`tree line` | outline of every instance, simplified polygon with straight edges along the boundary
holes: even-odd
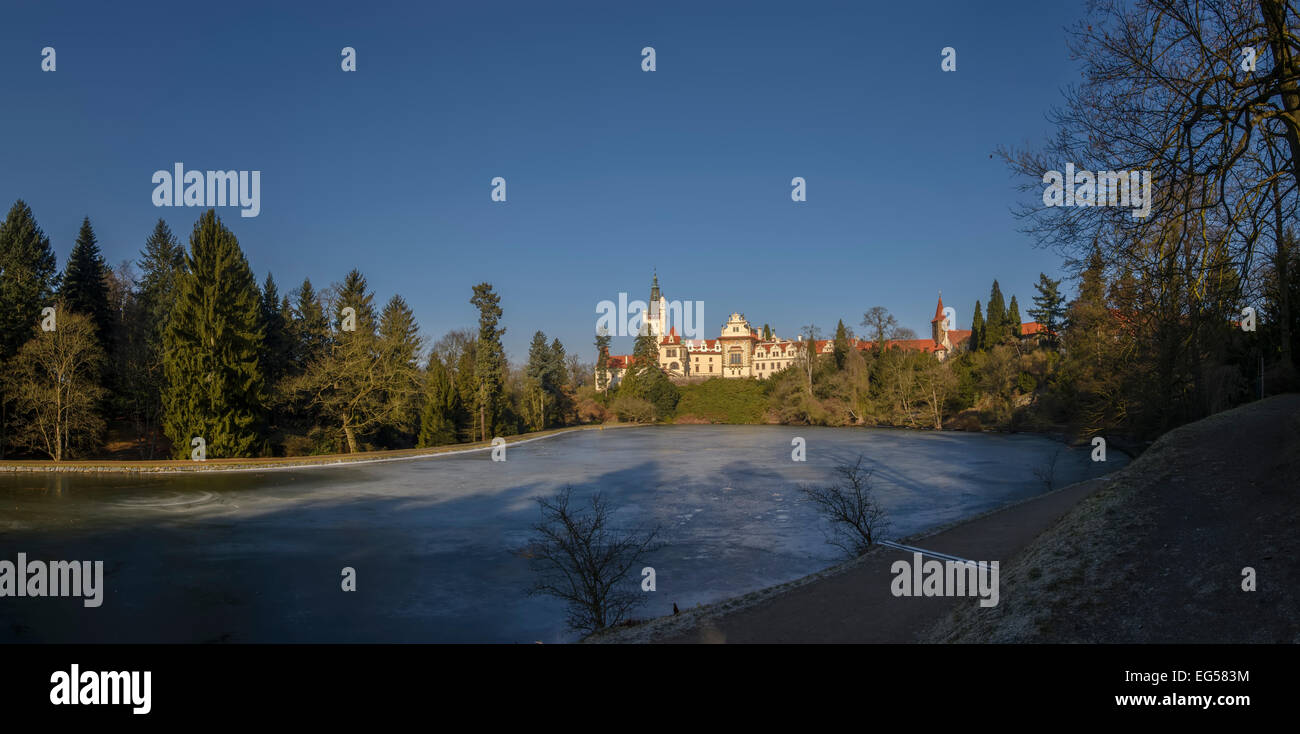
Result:
[[[353,269],[337,284],[318,290],[308,278],[286,295],[269,273],[259,286],[235,236],[211,210],[199,216],[185,248],[160,218],[136,261],[107,266],[89,219],[84,220],[63,272],[57,272],[54,250],[25,201],[12,205],[0,229],[0,450],[4,456],[47,456],[56,460],[102,455],[189,458],[193,438],[202,438],[209,458],[279,456],[438,446],[566,425],[577,420],[575,392],[591,382],[591,368],[539,331],[535,334],[526,365],[510,365],[503,350],[500,299],[488,282],[473,286],[470,302],[479,310],[478,330],[454,330],[427,346],[411,307],[397,294],[379,308],[363,273]]]

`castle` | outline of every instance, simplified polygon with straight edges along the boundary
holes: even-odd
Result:
[[[667,322],[667,300],[662,294],[656,274],[652,282],[646,327],[658,340],[658,361],[660,369],[675,381],[703,380],[711,377],[734,378],[767,378],[796,363],[806,344],[801,335],[792,340],[777,337],[763,338],[739,312],[731,313],[716,339],[683,339]],[[929,338],[884,341],[884,349],[896,348],[932,353],[939,362],[964,348],[972,333],[968,330],[949,329],[940,293]],[[616,386],[634,359],[633,355],[608,355],[606,366],[609,386]],[[1041,325],[1032,322],[1021,325],[1021,337],[1034,338],[1043,331]],[[830,356],[834,349],[834,339],[815,341],[817,353]],[[876,346],[872,341],[850,338],[850,348],[866,351]]]

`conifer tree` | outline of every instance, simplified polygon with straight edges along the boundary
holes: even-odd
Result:
[[[322,358],[330,338],[329,320],[326,316],[320,297],[309,279],[305,279],[296,292],[292,328],[293,344],[291,352],[292,367],[295,373],[301,374],[312,363]]]
[[[611,343],[611,338],[608,333],[602,330],[596,334],[595,345],[597,350],[596,365],[596,390],[606,394],[609,383],[608,358],[609,347]]]
[[[177,295],[179,277],[184,273],[186,258],[185,249],[175,237],[164,220],[160,218],[146,242],[139,261],[141,273],[140,286],[141,307],[149,321],[149,340],[160,351],[163,333]]]
[[[52,299],[55,282],[56,259],[48,238],[36,223],[30,208],[24,201],[18,200],[12,206],[0,228],[0,360],[12,357],[24,343],[35,335],[43,308],[54,306]]]
[[[185,273],[180,276],[176,301],[164,334],[163,355],[166,386],[164,395],[165,429],[177,458],[190,457],[193,437],[204,438],[207,458],[246,457],[263,453],[262,427],[265,383],[261,363],[263,347],[258,286],[235,236],[221,222],[212,209],[197,220],[191,238]]]
[[[94,326],[98,343],[102,350],[107,354],[112,325],[112,311],[109,304],[106,266],[88,217],[83,222],[61,279],[60,296],[65,306],[69,311],[86,315]]]
[[[1006,331],[1008,339],[1014,343],[1020,338],[1021,319],[1019,309],[1016,297],[1013,295],[1007,312],[1006,321]]]
[[[1028,312],[1031,318],[1042,325],[1046,330],[1047,343],[1053,347],[1058,345],[1065,309],[1064,300],[1058,289],[1062,281],[1050,279],[1045,273],[1040,273],[1040,280],[1035,286],[1037,293],[1033,298],[1035,308]]]
[[[843,371],[849,351],[847,331],[841,319],[837,325],[834,339],[833,352],[833,356],[837,371]]]
[[[985,329],[985,322],[981,310],[981,303],[977,300],[974,310],[974,314],[972,320],[972,332],[969,341],[969,351],[979,351],[983,345],[983,337]]]
[[[984,332],[984,337],[981,341],[984,349],[989,349],[1003,342],[1006,331],[1006,325],[1007,319],[1004,298],[997,280],[995,279],[992,286],[989,303],[986,310]]]
[[[487,441],[500,416],[501,400],[504,385],[505,361],[504,350],[500,340],[506,329],[497,327],[502,314],[499,296],[494,293],[491,285],[485,282],[474,286],[471,302],[479,311],[479,331],[476,350],[474,373],[476,385],[475,409],[479,431],[479,440]]]
[[[420,448],[451,444],[457,442],[457,432],[454,417],[458,411],[459,397],[451,381],[449,372],[439,358],[431,354],[426,372],[426,384],[425,401],[421,416],[418,444]]]
[[[388,436],[387,443],[395,447],[407,447],[418,438],[421,393],[423,389],[419,358],[423,343],[413,311],[400,295],[393,295],[385,306],[380,318],[378,333],[378,349],[383,371],[386,375],[383,396],[389,418],[385,422],[384,429]]]
[[[264,335],[264,366],[263,371],[268,389],[278,385],[285,375],[289,367],[291,344],[289,329],[290,325],[285,318],[278,289],[272,275],[268,273],[262,289],[259,308]]]

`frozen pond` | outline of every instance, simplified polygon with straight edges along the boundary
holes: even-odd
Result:
[[[813,510],[798,494],[799,485],[827,482],[835,465],[863,453],[892,524],[890,537],[902,537],[1045,491],[1034,473],[1062,446],[1037,436],[769,426],[667,426],[574,432],[509,448],[506,462],[492,462],[487,451],[395,462],[234,474],[160,475],[0,474],[0,560],[103,560],[106,586],[102,607],[86,609],[78,598],[0,598],[0,642],[570,642],[559,603],[525,595],[532,580],[528,561],[518,555],[539,515],[535,499],[571,485],[579,501],[598,490],[608,493],[620,526],[659,526],[665,546],[646,559],[657,571],[657,587],[636,615],[646,617],[721,599],[812,573],[839,560]],[[1063,451],[1055,470],[1057,487],[1119,468],[1126,457],[1112,450],[1106,463],[1092,463],[1086,448]],[[807,440],[807,462],[791,461],[791,438]],[[341,591],[341,568],[356,568],[357,591]]]

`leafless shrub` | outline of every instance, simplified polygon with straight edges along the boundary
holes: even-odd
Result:
[[[834,470],[838,480],[834,485],[823,487],[804,487],[800,490],[829,522],[827,541],[854,557],[866,554],[889,525],[885,512],[878,502],[871,486],[871,470],[863,467],[864,457],[860,454],[853,464],[839,464]]]
[[[567,603],[567,624],[571,630],[590,633],[621,623],[643,599],[638,580],[632,573],[644,555],[659,547],[655,542],[660,528],[641,533],[616,531],[610,527],[611,508],[603,494],[597,493],[591,498],[589,509],[576,509],[571,506],[571,487],[551,497],[537,499],[543,519],[532,527],[536,534],[527,552],[537,579],[529,594],[555,597]]]

